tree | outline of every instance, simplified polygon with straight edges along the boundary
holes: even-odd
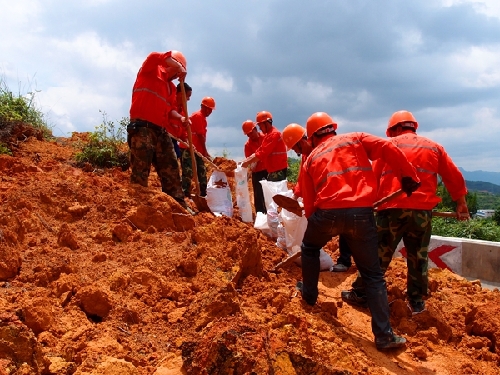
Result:
[[[498,206],[495,210],[493,217],[492,215],[492,220],[498,225],[500,225],[500,206]]]

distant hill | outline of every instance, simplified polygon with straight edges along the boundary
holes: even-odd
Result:
[[[500,195],[500,186],[489,182],[477,181],[470,181],[466,180],[466,184],[468,191],[475,191],[488,192],[496,195]]]
[[[463,175],[466,181],[474,181],[478,182],[479,181],[492,183],[490,184],[500,185],[500,172],[489,172],[480,170],[476,171],[466,171],[462,168],[459,167],[459,168]],[[469,185],[468,186],[470,189]]]

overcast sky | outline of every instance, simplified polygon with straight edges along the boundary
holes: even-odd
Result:
[[[118,121],[129,114],[131,91],[137,72],[146,56],[153,51],[181,50],[187,58],[188,72],[186,80],[193,88],[193,95],[188,105],[190,112],[198,110],[202,96],[213,96],[216,101],[216,109],[209,118],[208,147],[213,156],[228,152],[230,158],[241,160],[246,137],[241,130],[242,121],[254,118],[258,111],[267,110],[273,114],[275,126],[280,130],[293,121],[304,125],[308,117],[315,111],[327,111],[339,124],[339,132],[363,131],[384,137],[388,119],[394,111],[405,109],[412,112],[419,123],[418,134],[430,137],[444,146],[457,165],[468,171],[480,170],[500,172],[500,0],[381,0],[309,1],[299,0],[193,1],[145,0],[140,1],[96,0],[76,1],[60,0],[0,0],[0,77],[15,94],[36,90],[37,105],[46,115],[55,136],[68,136],[74,131],[91,131],[103,121],[101,111],[106,112],[109,120]]]

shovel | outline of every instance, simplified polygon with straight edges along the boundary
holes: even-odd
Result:
[[[191,156],[192,167],[194,180],[195,180],[196,194],[191,194],[191,197],[199,211],[204,212],[211,212],[209,207],[205,198],[200,196],[200,187],[198,178],[196,161],[194,149],[192,142],[192,136],[191,127],[188,123],[187,128],[189,148]],[[180,83],[182,98],[183,109],[186,117],[188,116],[188,112],[186,94],[185,92],[184,81],[180,79]]]

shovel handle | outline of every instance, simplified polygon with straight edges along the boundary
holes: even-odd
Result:
[[[297,252],[290,256],[289,256],[284,260],[279,263],[274,267],[272,271],[277,271],[278,269],[283,267],[291,263],[295,260],[301,256],[301,251],[297,251]]]
[[[400,189],[396,191],[381,199],[373,204],[373,207],[376,208],[386,202],[400,195],[404,192],[402,189]]]
[[[456,212],[443,212],[433,211],[432,214],[433,217],[445,217],[454,218],[458,219],[458,216]],[[469,218],[469,215],[467,214],[461,214],[460,217],[463,218]]]
[[[201,157],[205,162],[209,164],[214,168],[218,170],[219,170],[219,167],[202,154],[193,146],[195,154]],[[189,145],[184,141],[170,134],[169,135],[170,137],[178,142],[178,143],[189,147]]]

